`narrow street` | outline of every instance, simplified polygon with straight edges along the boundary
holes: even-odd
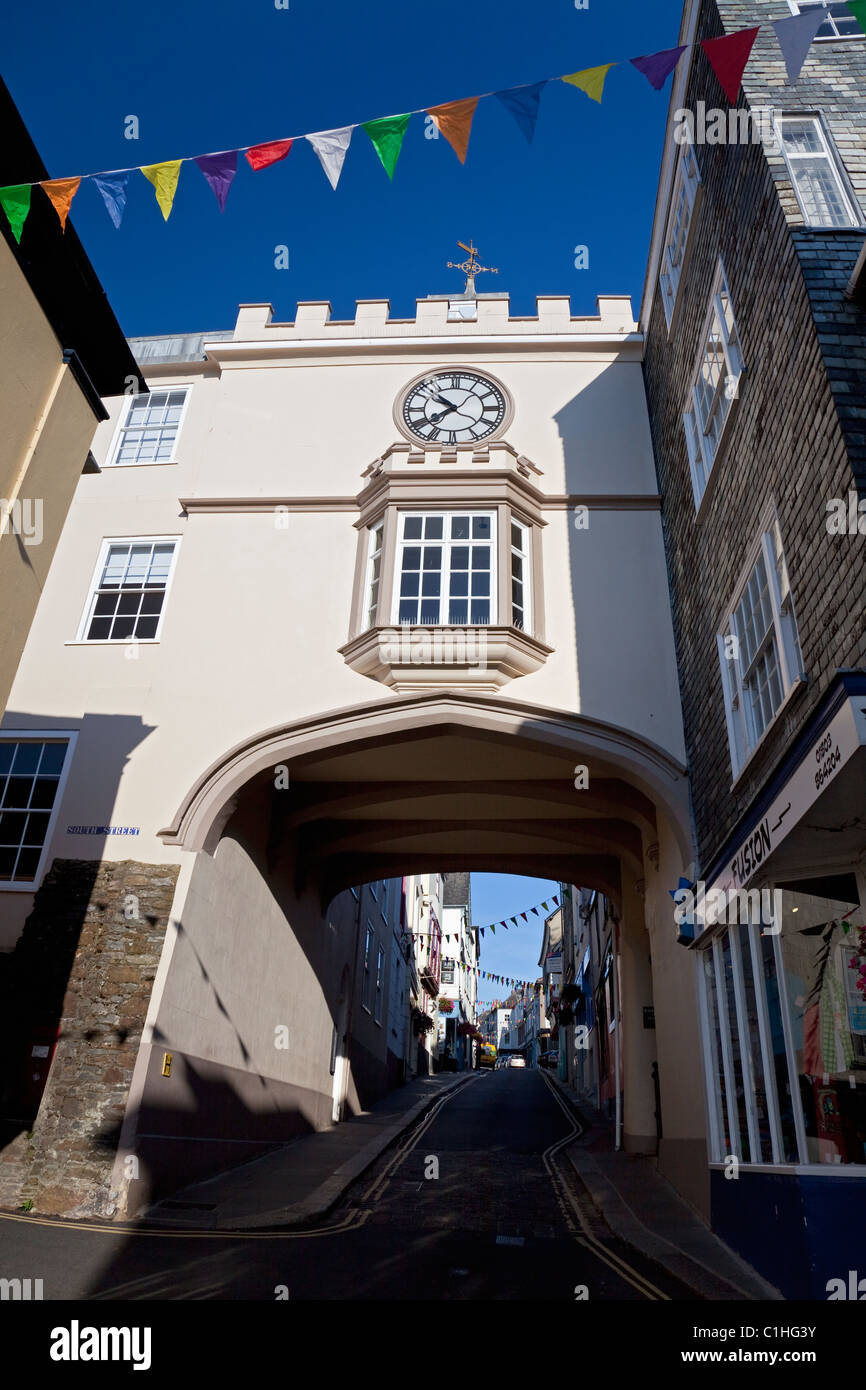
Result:
[[[160,1300],[274,1300],[281,1285],[291,1300],[323,1299],[442,1300],[677,1300],[694,1295],[611,1235],[590,1209],[561,1150],[575,1135],[574,1123],[550,1082],[537,1070],[504,1069],[470,1075],[351,1188],[325,1225],[289,1235],[118,1231],[3,1219],[5,1261],[45,1275],[45,1299]]]

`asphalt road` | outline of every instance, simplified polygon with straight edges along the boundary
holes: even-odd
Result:
[[[575,1136],[571,1115],[539,1072],[511,1068],[473,1075],[454,1095],[448,1096],[347,1193],[338,1209],[314,1229],[290,1233],[135,1232],[0,1217],[2,1274],[44,1279],[44,1299],[151,1300],[449,1300],[644,1301],[690,1299],[691,1292],[611,1235],[594,1214],[560,1148]]]

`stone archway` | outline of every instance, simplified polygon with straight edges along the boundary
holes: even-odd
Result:
[[[167,1038],[189,1072],[187,1091],[197,1130],[214,1129],[213,1143],[220,1141],[220,1113],[235,1103],[250,1144],[269,1134],[272,1115],[292,1112],[306,1128],[331,1123],[335,1085],[328,1066],[345,963],[333,920],[351,885],[430,871],[466,869],[525,874],[597,887],[629,914],[629,934],[649,961],[650,942],[635,886],[638,882],[660,916],[668,888],[692,857],[684,768],[663,750],[628,731],[582,716],[494,697],[435,693],[394,698],[292,722],[251,737],[228,751],[196,780],[161,838],[189,853],[191,867],[181,876],[165,948],[127,1108],[126,1143],[146,1132],[150,1167],[166,1162],[149,1118],[162,1097],[158,1065]],[[653,1095],[646,1049],[636,1031],[624,1059],[627,1146],[640,1146],[649,1132]],[[260,1033],[279,1020],[282,1008],[294,1020],[297,1048],[279,1057]],[[631,970],[627,980],[641,981],[647,971]],[[630,1016],[640,1012],[636,994]]]

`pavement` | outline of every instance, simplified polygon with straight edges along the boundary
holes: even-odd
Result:
[[[570,1107],[584,1134],[564,1151],[594,1205],[612,1232],[709,1300],[784,1300],[784,1296],[718,1237],[661,1176],[652,1157],[614,1150],[613,1127],[580,1107],[572,1090],[551,1072],[546,1076]]]
[[[445,1073],[417,1079],[395,1090],[375,1106],[329,1130],[302,1136],[272,1152],[207,1180],[190,1185],[148,1208],[138,1219],[148,1226],[175,1227],[218,1230],[254,1230],[266,1227],[292,1228],[326,1215],[349,1188],[391,1146],[444,1096],[469,1083],[475,1073]]]

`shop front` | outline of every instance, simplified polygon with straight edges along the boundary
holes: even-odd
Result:
[[[866,1277],[866,861],[866,677],[839,676],[818,711],[707,877],[703,910],[697,906],[690,945],[696,956],[706,1088],[712,1222],[715,1230],[790,1298],[828,1299],[853,1270]]]

